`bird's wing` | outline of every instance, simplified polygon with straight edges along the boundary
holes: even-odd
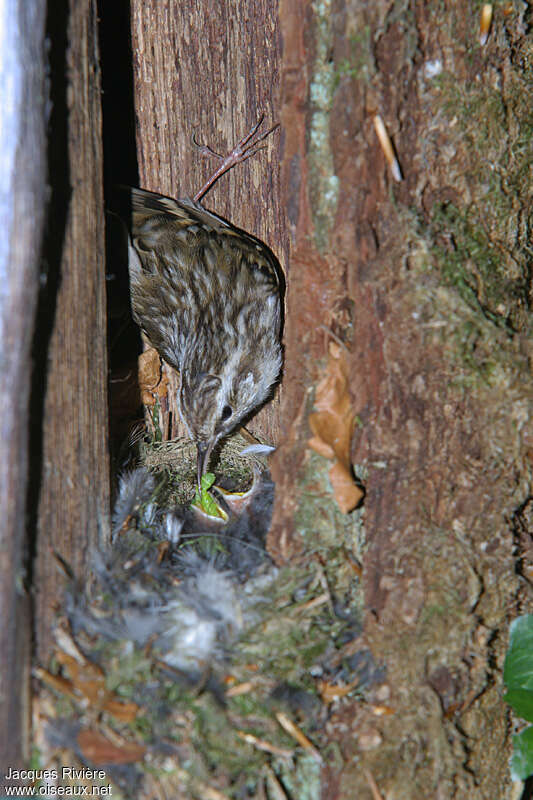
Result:
[[[142,189],[130,188],[131,198],[132,220],[133,234],[141,232],[146,222],[155,218],[162,217],[170,218],[175,222],[182,222],[184,226],[190,226],[195,224],[205,226],[217,232],[231,230],[231,226],[227,222],[203,208],[200,204],[186,198],[178,201],[168,197]]]
[[[273,291],[279,291],[282,283],[279,264],[270,250],[263,242],[206,209],[198,203],[186,198],[177,200],[142,189],[131,188],[132,229],[133,243],[138,250],[142,251],[141,261],[146,264],[150,250],[157,248],[158,244],[165,240],[168,248],[170,236],[174,241],[175,247],[181,249],[185,242],[180,240],[187,230],[203,231],[231,250],[238,251],[240,258],[244,259],[250,272],[271,286]]]

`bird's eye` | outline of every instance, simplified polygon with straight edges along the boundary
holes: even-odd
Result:
[[[151,248],[150,247],[140,236],[134,238],[133,244],[138,251],[145,252],[149,252]]]
[[[227,421],[232,415],[233,414],[233,410],[229,405],[225,405],[222,410],[221,416],[221,420],[223,421]]]

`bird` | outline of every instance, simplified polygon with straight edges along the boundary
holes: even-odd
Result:
[[[260,144],[277,126],[257,136],[262,116],[225,158],[203,145],[202,153],[217,156],[222,163],[194,198],[174,199],[139,188],[130,188],[131,221],[128,254],[132,315],[160,356],[179,373],[178,406],[182,421],[197,450],[197,479],[199,490],[214,447],[249,418],[269,397],[279,379],[282,366],[281,326],[282,320],[283,273],[277,259],[266,244],[205,208],[199,201],[222,174],[262,149]]]

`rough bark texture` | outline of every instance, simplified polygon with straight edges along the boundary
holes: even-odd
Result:
[[[361,573],[361,636],[355,610],[353,647],[371,652],[377,678],[337,701],[319,703],[326,722],[308,726],[325,759],[309,790],[299,754],[282,777],[291,796],[341,800],[381,796],[397,800],[513,797],[508,770],[511,725],[500,694],[508,620],[531,595],[517,572],[515,516],[530,494],[531,450],[527,325],[531,292],[528,253],[529,203],[530,89],[525,72],[533,53],[522,6],[498,6],[487,46],[478,44],[478,6],[465,4],[282,0],[278,10],[269,3],[203,5],[133,0],[132,29],[140,184],[175,197],[194,193],[209,171],[191,145],[192,134],[223,153],[262,112],[282,123],[281,183],[275,170],[277,141],[273,136],[266,154],[238,168],[209,195],[206,205],[263,239],[286,260],[285,223],[289,231],[288,307],[281,435],[278,406],[273,405],[255,422],[265,437],[283,442],[273,461],[277,503],[268,548],[277,561],[321,564],[324,596],[334,620],[343,603],[329,587],[328,558],[342,559],[352,588]],[[106,487],[101,377],[105,363],[98,325],[102,286],[93,282],[101,243],[98,102],[86,86],[98,86],[84,67],[94,65],[90,5],[74,9],[69,32],[70,126],[70,199],[61,286],[51,343],[53,356],[45,409],[44,470],[37,568],[40,588],[53,587],[48,542],[77,566],[82,554],[70,542],[94,540],[105,515]],[[351,458],[366,487],[362,529],[348,523],[335,507],[320,456],[310,452],[308,419],[333,340],[349,364],[351,400],[358,417]],[[373,129],[374,114],[380,113],[397,149],[405,180],[395,184]],[[50,615],[46,593],[38,632],[42,652]],[[72,457],[73,442],[87,461],[81,466]],[[174,435],[176,414],[170,395],[171,431]],[[344,646],[331,639],[331,649],[345,655]],[[84,414],[88,402],[97,422]],[[92,224],[91,248],[84,237]],[[92,125],[82,126],[81,109]]]
[[[56,602],[63,592],[64,578],[54,556],[54,550],[71,565],[75,573],[82,574],[88,568],[90,548],[107,537],[109,522],[109,493],[105,274],[104,269],[104,211],[102,178],[101,105],[95,4],[89,0],[81,3],[72,1],[50,16],[53,111],[50,140],[50,178],[52,193],[46,249],[49,282],[41,298],[36,351],[38,366],[42,371],[42,397],[42,470],[37,524],[36,589],[36,633],[37,657],[41,663],[47,663]]]
[[[4,4],[0,16],[0,27],[3,41],[0,55],[0,95],[2,99],[0,114],[2,169],[0,196],[0,216],[3,234],[0,250],[0,416],[2,451],[0,466],[0,507],[3,513],[0,528],[0,775],[6,767],[20,768],[28,753],[28,694],[30,626],[27,600],[22,588],[22,559],[25,540],[25,509],[28,462],[28,411],[30,384],[29,361],[36,299],[38,290],[39,256],[45,197],[45,142],[44,25],[45,3],[12,1]]]
[[[351,365],[351,391],[359,422],[353,444],[353,461],[367,488],[364,515],[366,550],[363,556],[364,640],[388,674],[381,695],[392,713],[379,717],[369,705],[350,704],[333,713],[327,728],[330,739],[339,741],[342,765],[325,771],[322,798],[370,797],[369,769],[383,797],[510,797],[508,713],[502,699],[501,673],[509,614],[517,613],[520,586],[515,567],[513,514],[530,494],[531,443],[527,331],[529,294],[527,157],[524,142],[531,134],[526,65],[531,57],[531,42],[519,7],[498,8],[487,46],[478,45],[479,7],[455,3],[407,4],[281,0],[280,21],[283,49],[281,75],[281,118],[285,139],[281,187],[291,234],[283,414],[286,442],[273,460],[278,502],[270,542],[271,552],[282,562],[302,555],[301,518],[318,489],[307,443],[313,388],[322,375],[329,341],[320,324],[343,342]],[[395,185],[376,137],[372,117],[380,113],[395,143],[405,180]],[[331,500],[323,494],[324,517]]]
[[[266,0],[256,0],[238,8],[229,3],[205,4],[132,0],[132,43],[134,67],[136,126],[140,183],[142,187],[174,197],[194,195],[217,165],[216,159],[204,159],[192,141],[209,144],[215,151],[224,155],[264,113],[266,127],[277,121],[279,82],[279,34],[276,5]],[[284,265],[286,253],[286,232],[279,191],[279,132],[267,139],[265,150],[225,175],[203,201],[205,206],[266,242]],[[176,406],[176,375],[168,369],[170,383],[167,398],[163,403],[162,429],[172,437],[182,434]],[[267,440],[276,441],[279,433],[279,406],[277,399],[256,417],[249,427]]]

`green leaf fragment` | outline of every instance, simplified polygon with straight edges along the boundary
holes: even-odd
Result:
[[[512,623],[510,629],[510,641],[504,667],[504,681],[509,689],[526,689],[533,692],[533,615],[529,614],[517,618]]]
[[[527,614],[514,620],[510,627],[510,638],[508,651],[506,655],[504,667],[504,681],[507,686],[508,690],[504,698],[518,716],[529,721],[533,722],[533,615]],[[512,737],[513,743],[513,754],[510,761],[511,773],[514,780],[525,780],[533,774],[533,726],[529,726],[519,734]]]
[[[511,773],[513,780],[526,780],[529,776],[533,774],[533,726],[530,726],[519,734],[512,737],[513,743],[513,754],[510,761]]]
[[[533,691],[522,689],[512,688],[505,694],[503,699],[510,705],[518,716],[530,722],[533,722]]]
[[[214,483],[215,479],[214,473],[205,473],[201,479],[201,494],[196,488],[195,496],[192,505],[200,508],[203,512],[212,517],[224,519],[224,515],[218,505],[215,499],[209,494],[209,490]]]

